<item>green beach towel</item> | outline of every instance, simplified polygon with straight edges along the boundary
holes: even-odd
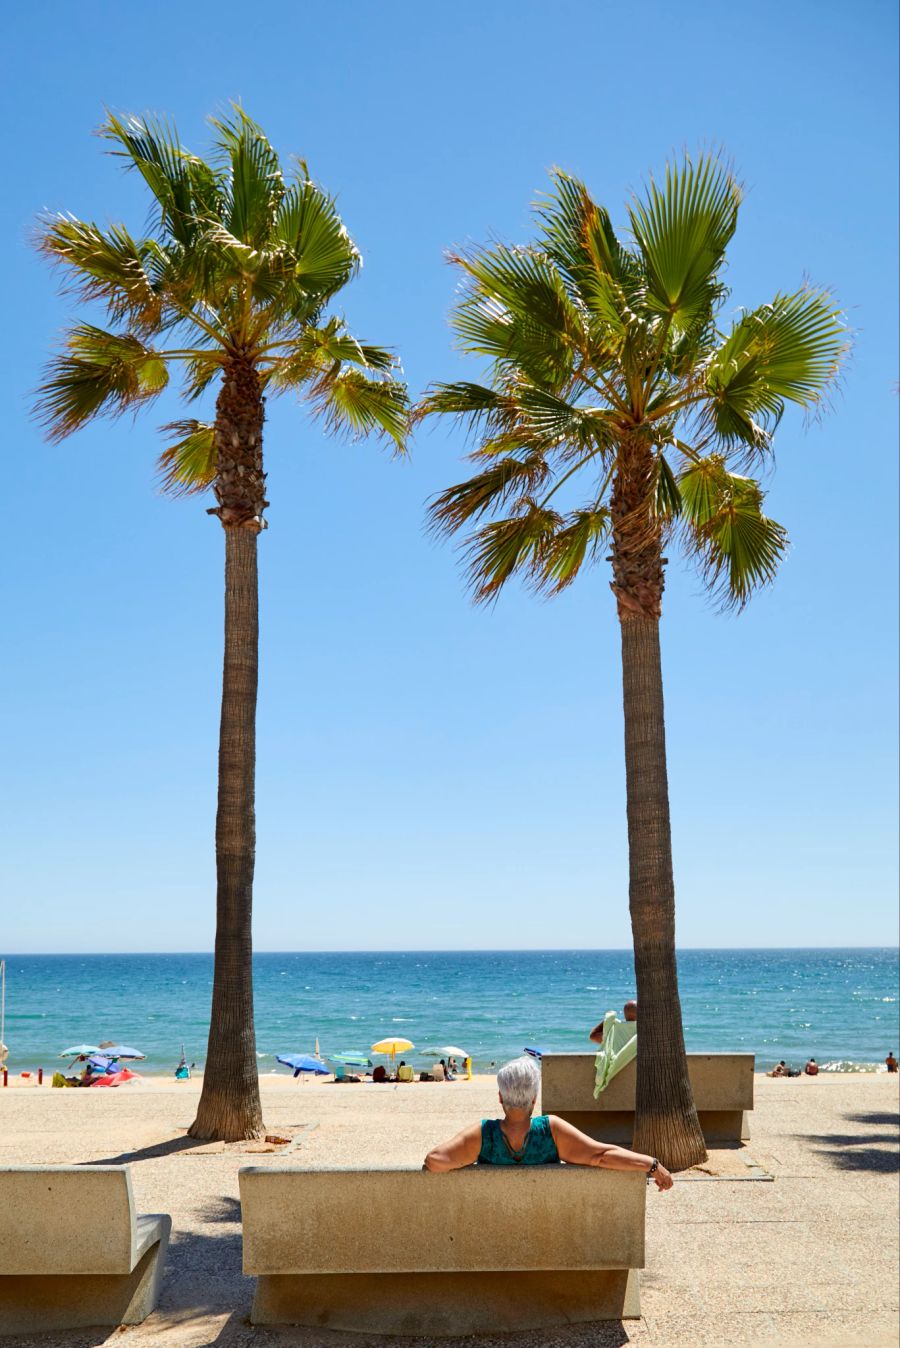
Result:
[[[637,1022],[622,1022],[617,1019],[615,1011],[608,1011],[604,1019],[602,1044],[595,1060],[596,1075],[595,1080],[594,1097],[597,1098],[617,1073],[635,1058],[637,1050]]]

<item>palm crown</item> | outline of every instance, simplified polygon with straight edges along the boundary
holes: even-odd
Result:
[[[153,195],[152,228],[146,237],[134,238],[122,224],[107,228],[59,214],[41,222],[40,250],[66,267],[68,284],[78,297],[106,305],[107,327],[79,322],[67,332],[64,351],[52,361],[38,393],[38,411],[53,439],[66,436],[99,414],[117,415],[149,403],[167,387],[173,365],[180,368],[186,400],[197,401],[225,370],[241,363],[253,370],[259,396],[297,391],[330,427],[357,435],[376,432],[403,448],[407,419],[406,387],[393,376],[397,364],[390,351],[355,340],[339,316],[327,316],[326,305],[357,271],[361,259],[340,218],[334,200],[310,180],[303,162],[286,178],[277,155],[259,127],[237,106],[228,119],[213,120],[213,153],[208,162],[183,149],[173,128],[160,120],[108,116],[100,132],[126,164],[140,173]],[[159,457],[164,489],[175,495],[205,490],[216,480],[220,450],[213,424],[190,418],[163,427],[171,441]]]
[[[807,286],[738,316],[723,331],[719,317],[729,293],[723,283],[726,247],[735,230],[742,192],[732,175],[714,156],[667,167],[664,185],[654,183],[629,206],[627,241],[615,235],[608,214],[576,179],[555,170],[552,193],[537,202],[538,238],[532,246],[479,248],[451,257],[464,276],[452,321],[461,349],[490,361],[490,383],[434,384],[416,414],[453,414],[465,420],[480,442],[471,456],[481,471],[440,494],[430,506],[433,526],[448,533],[476,523],[466,542],[474,596],[489,600],[516,573],[544,592],[557,592],[571,583],[582,567],[599,559],[610,534],[628,538],[633,561],[676,531],[723,603],[743,605],[755,587],[771,580],[786,546],[786,531],[762,512],[763,496],[757,475],[770,455],[773,433],[788,401],[812,408],[837,376],[847,343],[843,321],[826,291]],[[628,603],[628,565],[616,570],[615,592]],[[564,495],[583,490],[565,511],[553,497],[566,483]]]

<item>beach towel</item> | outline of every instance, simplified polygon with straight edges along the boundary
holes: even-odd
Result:
[[[595,1080],[594,1097],[597,1098],[617,1073],[635,1058],[637,1050],[637,1022],[622,1022],[617,1019],[615,1011],[608,1011],[604,1019],[602,1043],[595,1059]]]

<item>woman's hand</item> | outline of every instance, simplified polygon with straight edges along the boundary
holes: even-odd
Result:
[[[656,1169],[651,1178],[661,1192],[672,1188],[674,1182],[671,1174],[662,1164],[658,1164]]]

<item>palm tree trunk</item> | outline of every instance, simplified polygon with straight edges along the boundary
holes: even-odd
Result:
[[[675,905],[667,775],[663,695],[658,618],[623,614],[621,621],[630,884],[629,895],[639,1013],[636,1114],[633,1144],[636,1150],[658,1157],[669,1169],[680,1170],[705,1160],[706,1150],[693,1100],[687,1069],[675,954]]]
[[[262,448],[263,404],[255,371],[248,365],[238,365],[226,374],[217,404],[217,479],[215,489],[219,505],[213,510],[225,528],[225,640],[219,750],[218,803],[216,825],[217,913],[213,993],[207,1057],[197,1115],[189,1130],[190,1136],[231,1141],[258,1138],[263,1128],[257,1065],[253,1007],[251,922],[255,860],[255,783],[258,664],[258,537],[265,505]]]
[[[638,434],[622,442],[611,502],[613,525],[612,561],[622,645],[627,807],[629,850],[629,895],[639,1016],[634,1148],[657,1157],[668,1169],[679,1170],[702,1161],[707,1156],[688,1077],[678,985],[675,946],[675,907],[659,630],[664,580],[661,522],[652,507],[654,463],[650,441]]]

